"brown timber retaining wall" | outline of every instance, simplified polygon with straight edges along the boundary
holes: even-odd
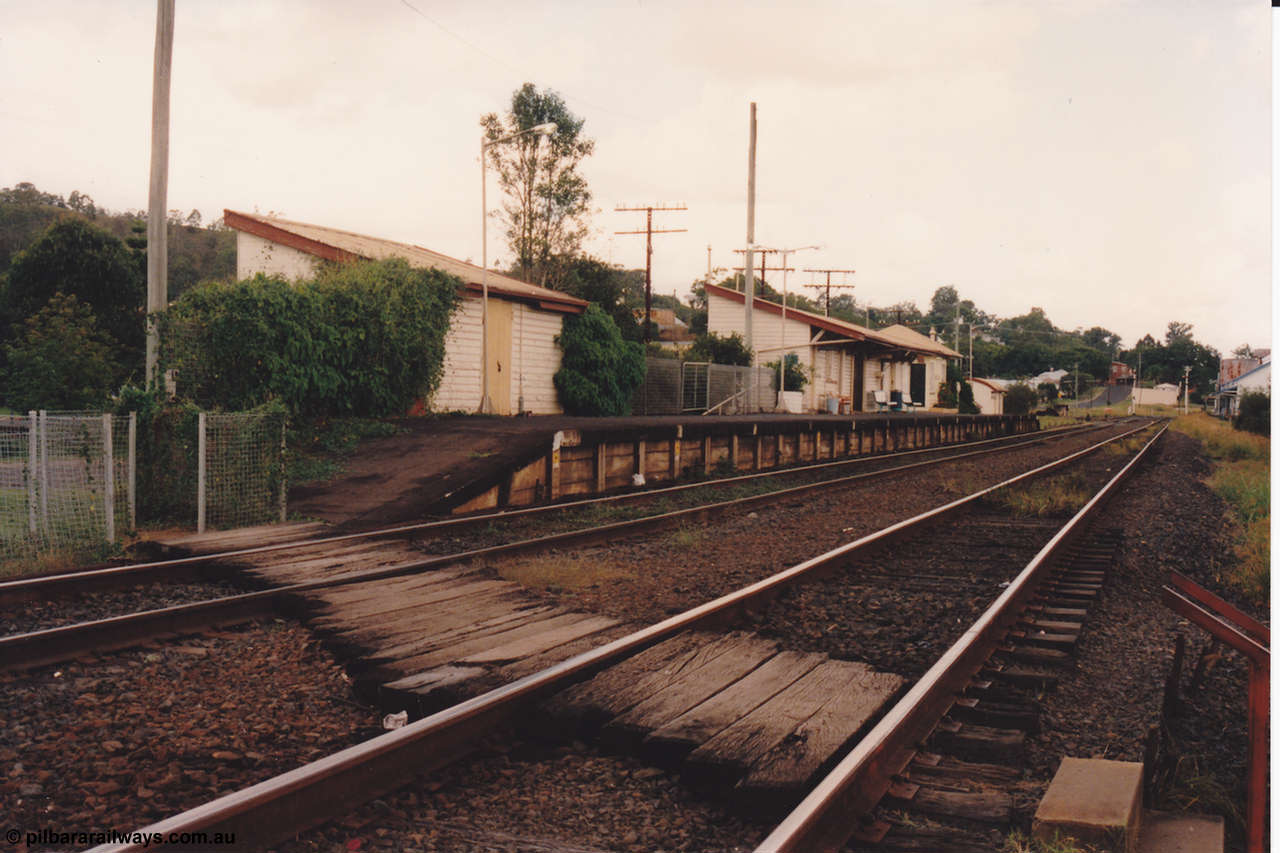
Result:
[[[1036,431],[1039,424],[1034,416],[995,415],[861,418],[844,421],[771,421],[726,423],[715,421],[610,430],[564,430],[556,432],[547,452],[503,475],[500,481],[452,510],[455,514],[545,503],[568,497],[585,497],[632,488],[636,474],[643,474],[645,485],[714,473],[725,475],[903,450],[931,447]]]

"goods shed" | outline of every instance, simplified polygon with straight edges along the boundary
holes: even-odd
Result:
[[[224,223],[237,232],[237,276],[244,279],[256,274],[277,275],[294,281],[312,276],[322,261],[380,260],[399,256],[415,267],[436,269],[460,278],[464,297],[446,337],[445,367],[440,385],[430,401],[431,409],[477,411],[482,398],[482,268],[415,245],[275,217],[224,210]],[[561,363],[561,351],[553,339],[560,333],[564,315],[581,313],[588,303],[575,297],[491,271],[488,275],[489,371],[490,396],[496,414],[557,414],[562,412],[552,380]]]

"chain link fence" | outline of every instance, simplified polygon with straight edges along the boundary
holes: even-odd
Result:
[[[33,412],[26,415],[0,415],[0,561],[28,559],[67,550],[83,550],[117,541],[137,524],[138,466],[136,416],[78,412]],[[185,433],[172,436],[172,445],[196,446],[195,454],[176,453],[165,456],[163,477],[142,484],[142,488],[164,491],[162,502],[176,503],[176,511],[203,532],[207,527],[232,528],[285,520],[285,415],[280,412],[200,413],[198,417],[161,424],[162,431]]]
[[[135,526],[136,487],[136,417],[95,413],[41,411],[22,415],[0,415],[0,559],[30,558],[37,555],[115,541],[122,532]]]
[[[672,359],[648,358],[646,362],[646,378],[632,396],[632,413],[640,415],[693,414],[736,414],[774,411],[777,403],[777,373],[767,368],[688,362],[682,363]]]

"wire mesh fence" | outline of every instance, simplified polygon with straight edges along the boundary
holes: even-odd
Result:
[[[246,413],[202,413],[198,424],[200,465],[197,500],[197,526],[201,532],[208,526],[219,528],[234,528],[285,519],[285,417],[283,413]]]
[[[631,413],[637,415],[659,415],[680,414],[682,410],[681,397],[681,380],[682,364],[675,359],[647,358],[645,379],[632,395]]]
[[[27,415],[0,415],[0,559],[26,558],[70,548],[81,548],[112,541],[135,524],[136,419],[132,416],[117,416],[80,412],[32,412]]]
[[[19,560],[70,550],[80,551],[116,541],[137,525],[138,479],[137,416],[79,412],[33,412],[26,415],[0,415],[0,561]],[[199,445],[188,470],[182,452],[164,457],[165,476],[141,487],[165,491],[162,502],[179,502],[179,512],[198,527],[231,528],[283,520],[285,512],[285,414],[278,412],[212,413],[156,424],[161,430],[182,432],[169,445]]]
[[[672,359],[648,358],[646,377],[632,397],[632,414],[643,415],[720,413],[725,414],[755,413],[773,411],[777,403],[777,374],[768,368],[692,362],[681,363]]]

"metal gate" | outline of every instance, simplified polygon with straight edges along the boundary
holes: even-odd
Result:
[[[711,364],[686,362],[681,366],[681,411],[686,412],[704,412],[709,408],[710,374]]]

